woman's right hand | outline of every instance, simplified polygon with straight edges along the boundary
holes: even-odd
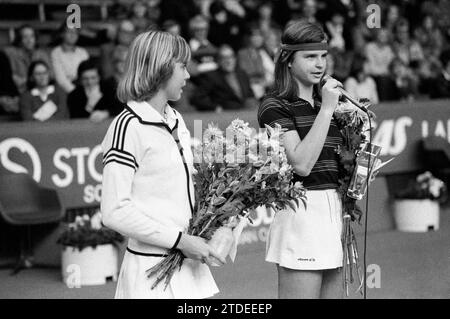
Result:
[[[205,239],[200,237],[186,234],[182,234],[178,247],[184,255],[188,258],[201,261],[210,265],[214,261],[218,261],[222,264],[226,264],[226,261],[212,249],[212,247],[208,245]]]
[[[322,100],[321,109],[325,111],[330,111],[328,112],[333,113],[338,103],[339,98],[341,94],[338,88],[342,87],[342,83],[330,77],[322,87],[322,91],[321,92],[322,96]]]

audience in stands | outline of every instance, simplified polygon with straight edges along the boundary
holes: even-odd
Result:
[[[334,60],[334,77],[341,82],[343,82],[349,77],[350,72],[354,54],[355,55],[353,51],[346,51],[340,50],[336,48],[330,48],[328,54],[332,55]]]
[[[281,30],[280,26],[276,23],[273,17],[273,2],[266,0],[261,0],[261,3],[256,13],[256,17],[254,20],[250,20],[252,25],[257,25],[261,32],[263,36],[264,40],[264,44],[266,51],[271,57],[273,59],[278,49],[280,42],[281,34]]]
[[[86,49],[77,46],[78,36],[78,29],[74,28],[68,28],[64,21],[59,31],[60,37],[60,44],[51,51],[51,57],[56,83],[67,93],[69,93],[75,89],[74,81],[77,80],[77,74],[78,67],[82,61],[88,60],[89,55]]]
[[[94,122],[99,122],[118,114],[121,110],[115,108],[116,106],[112,100],[115,95],[115,92],[109,91],[110,87],[105,86],[103,81],[101,81],[100,71],[98,66],[92,59],[81,62],[78,69],[78,80],[79,84],[76,87],[68,96],[67,103],[71,118],[88,118]]]
[[[440,59],[442,66],[441,72],[434,78],[430,87],[430,98],[450,98],[450,48],[440,54]]]
[[[13,80],[11,67],[9,59],[7,55],[2,51],[0,51],[0,117],[2,117],[2,120],[13,120],[18,119],[19,105],[19,96],[18,98],[19,93],[15,84]]]
[[[438,60],[443,47],[443,36],[440,30],[435,24],[431,15],[425,15],[420,26],[415,29],[414,34],[415,40],[416,38],[423,50],[423,52],[427,59],[432,58]]]
[[[265,49],[263,35],[260,29],[256,26],[252,26],[249,31],[246,39],[247,45],[238,52],[238,64],[241,70],[245,72],[249,78],[251,87],[256,98],[259,99],[264,95],[266,91],[273,83],[275,66],[273,60]]]
[[[390,44],[389,33],[388,29],[380,28],[375,32],[376,36],[375,40],[366,44],[364,51],[365,56],[367,59],[367,72],[375,81],[377,85],[379,97],[381,101],[390,100],[394,100],[394,86],[390,76],[390,72],[389,68],[391,63],[395,57],[393,50]]]
[[[410,29],[408,21],[406,19],[402,19],[394,26],[394,35],[395,39],[393,45],[393,47],[396,57],[400,59],[407,66],[416,69],[424,58],[424,54],[421,46],[419,42],[410,37]]]
[[[317,2],[314,0],[304,0],[303,2],[297,1],[291,1],[294,7],[295,3],[300,4],[295,7],[299,7],[298,9],[296,8],[294,12],[293,10],[294,15],[290,19],[295,19],[297,15],[299,19],[303,19],[309,22],[313,23],[317,23],[318,21],[316,16],[317,12]]]
[[[115,90],[129,45],[137,34],[151,28],[158,28],[187,38],[193,57],[187,67],[191,77],[184,89],[183,98],[175,103],[177,108],[190,109],[190,100],[198,110],[240,109],[257,100],[268,88],[273,80],[273,59],[278,51],[282,29],[291,21],[299,19],[320,23],[329,36],[330,49],[327,58],[327,73],[341,81],[356,97],[366,97],[376,104],[376,92],[380,101],[429,97],[433,98],[448,97],[449,70],[448,59],[450,44],[450,4],[447,0],[419,1],[403,1],[385,0],[377,1],[382,8],[381,28],[370,28],[366,21],[371,13],[366,11],[369,0],[178,0],[139,0],[126,3],[118,2],[108,8],[109,21],[87,26],[84,19],[82,29],[67,29],[65,22],[59,31],[61,40],[49,56],[42,45],[38,47],[37,34],[33,27],[24,25],[15,34],[14,45],[0,47],[0,115],[3,120],[19,118],[19,94],[22,115],[27,110],[27,119],[33,119],[33,115],[46,103],[44,95],[59,107],[62,103],[54,101],[60,90],[71,93],[68,104],[72,117],[90,117],[94,120],[102,120],[120,112],[123,106],[115,97]],[[49,82],[46,87],[26,89],[29,68],[33,61],[44,61],[34,66],[36,86],[44,78],[55,79],[56,83]],[[84,72],[84,81],[77,81],[79,64],[90,58],[98,60],[100,68],[95,67]],[[217,47],[221,47],[221,65],[218,70]],[[64,118],[58,109],[49,119]],[[80,31],[91,35],[83,41]],[[237,57],[226,50],[227,46],[237,53]],[[45,64],[49,72],[49,76],[43,76]],[[49,45],[41,35],[39,43]],[[366,62],[361,62],[360,53],[365,56]],[[52,85],[56,91],[50,94]],[[28,108],[23,108],[25,100]],[[377,92],[370,88],[376,86]],[[91,30],[100,30],[97,34]]]
[[[43,60],[50,66],[50,57],[47,51],[37,47],[36,31],[29,25],[24,25],[19,27],[16,33],[16,38],[13,46],[5,48],[5,52],[8,56],[10,61],[12,71],[13,79],[19,92],[22,93],[26,91],[27,76],[28,68],[33,61],[39,60]]]
[[[143,0],[137,0],[132,5],[131,12],[129,20],[133,24],[135,33],[138,34],[148,30],[157,28],[159,16],[150,18],[150,14],[154,14],[155,10],[154,6],[147,6],[147,3]],[[148,12],[150,8],[150,13]]]
[[[332,15],[331,20],[325,23],[325,30],[329,38],[328,42],[330,48],[335,48],[340,51],[344,51],[345,50],[344,29],[344,18],[340,13],[336,13]]]
[[[197,110],[204,111],[214,111],[219,112],[223,110],[252,109],[256,109],[258,102],[254,95],[250,85],[250,81],[246,73],[237,66],[237,61],[234,50],[228,45],[224,45],[219,48],[217,59],[219,65],[219,69],[206,73],[201,79],[200,85],[193,95],[191,102]]]
[[[217,48],[208,40],[209,26],[208,18],[198,15],[190,19],[189,26],[191,37],[188,43],[191,50],[192,58],[188,66],[188,70],[191,75],[191,79],[195,84],[197,77],[203,73],[217,69],[217,64],[215,60],[215,57],[217,53]]]
[[[371,104],[378,104],[379,101],[376,84],[374,80],[367,72],[367,66],[365,57],[358,55],[354,57],[351,69],[349,76],[345,82],[344,85],[345,90],[352,96],[359,100],[361,99],[365,99],[369,100]]]
[[[27,91],[20,96],[20,114],[23,121],[38,121],[42,122],[50,120],[69,119],[69,114],[66,103],[67,95],[57,84],[54,84],[51,78],[49,65],[44,60],[36,60],[31,63],[28,72]]]
[[[244,32],[244,26],[245,18],[242,14],[242,8],[235,4],[234,0],[228,0],[224,1],[216,0],[210,5],[210,17],[208,38],[212,44],[218,47],[224,44],[230,45],[235,51],[242,47],[242,36]]]
[[[181,35],[181,27],[179,23],[174,20],[173,20],[170,19],[163,22],[162,25],[161,29],[174,35]]]
[[[384,17],[382,17],[384,22],[384,26],[388,31],[390,34],[394,34],[395,30],[395,27],[399,21],[401,17],[400,14],[400,9],[398,5],[394,4],[389,4]]]
[[[399,58],[396,58],[391,62],[390,69],[391,78],[394,84],[395,92],[395,100],[413,100],[417,96],[418,90],[418,79],[417,75],[413,72],[411,68],[407,66],[403,60]]]
[[[111,116],[116,115],[122,111],[125,106],[125,104],[120,101],[116,95],[118,84],[125,71],[125,65],[126,57],[128,53],[128,49],[121,46],[115,48],[112,56],[113,72],[112,76],[107,78],[102,82],[105,88],[105,92],[110,92],[109,103],[112,103],[109,107],[110,110],[113,110],[110,115]]]
[[[161,14],[162,16],[161,7],[161,0],[146,0],[147,6],[147,16],[149,23],[150,26],[157,26],[161,21]]]
[[[256,17],[253,19],[249,19],[250,22],[254,20],[254,24],[256,24],[259,28],[265,37],[266,35],[282,28],[278,25],[275,21],[273,17],[273,3],[267,0],[263,0],[259,6],[256,12]]]
[[[177,0],[164,0],[159,2],[159,7],[161,12],[160,17],[161,21],[171,20],[175,20],[180,24],[181,28],[181,35],[187,39],[191,36],[190,31],[190,22],[192,18],[198,15],[201,15],[202,13],[198,5],[196,0],[185,0],[181,1]]]
[[[115,39],[112,43],[108,43],[101,46],[100,54],[101,72],[104,77],[109,77],[113,75],[113,61],[112,57],[114,52],[116,48],[120,47],[126,49],[128,49],[136,35],[135,27],[131,21],[127,20],[123,20],[117,27],[117,31]]]

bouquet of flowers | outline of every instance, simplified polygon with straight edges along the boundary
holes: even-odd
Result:
[[[398,191],[394,194],[394,198],[399,199],[428,199],[437,201],[443,203],[447,198],[447,189],[443,181],[435,177],[428,171],[424,173],[417,176],[415,181],[405,188]]]
[[[76,217],[74,222],[68,224],[67,228],[60,236],[56,242],[62,245],[74,247],[81,251],[82,250],[87,247],[91,247],[95,248],[97,245],[110,244],[117,245],[124,240],[123,236],[112,230],[102,226],[101,221],[101,213],[97,212],[91,217],[87,214]]]
[[[281,142],[283,131],[279,125],[274,128],[266,126],[266,131],[258,133],[241,120],[236,119],[227,127],[225,138],[222,131],[217,126],[210,124],[204,133],[203,140],[193,147],[195,172],[194,177],[196,204],[187,232],[189,234],[203,237],[211,243],[224,227],[233,227],[237,225],[237,220],[241,218],[248,218],[248,211],[263,205],[276,209],[282,209],[288,207],[295,209],[301,201],[306,205],[305,190],[299,182],[292,184],[293,168],[288,164],[285,152]],[[147,271],[148,277],[157,275],[152,289],[164,280],[166,288],[176,270],[181,267],[184,257],[180,250],[169,251],[169,256]],[[225,255],[229,253],[230,245]]]
[[[363,284],[360,269],[356,239],[352,227],[351,222],[358,221],[359,223],[363,214],[356,204],[356,199],[348,196],[348,191],[352,177],[354,173],[358,154],[368,140],[367,133],[371,135],[369,121],[375,117],[374,113],[369,110],[367,114],[348,101],[340,101],[334,113],[334,117],[343,137],[343,145],[339,147],[336,151],[339,155],[340,174],[339,179],[339,190],[343,205],[343,231],[342,240],[344,253],[343,268],[343,278],[344,288],[348,296],[348,285],[354,281],[353,269],[357,271],[359,281],[361,286]],[[371,163],[371,167],[379,168],[381,163],[378,159],[375,163]],[[370,104],[366,100],[362,100],[363,105],[367,108]]]

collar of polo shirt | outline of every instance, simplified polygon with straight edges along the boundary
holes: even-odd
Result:
[[[167,116],[167,121],[165,121],[161,114],[150,104],[144,101],[142,102],[130,101],[126,103],[131,109],[142,121],[154,123],[167,123],[171,127],[177,118],[175,111],[171,108],[169,104],[166,104],[165,109]]]

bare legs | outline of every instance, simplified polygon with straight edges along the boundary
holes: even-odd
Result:
[[[320,299],[342,299],[343,297],[342,273],[337,269],[328,269],[322,271],[323,277],[322,281],[321,294]]]
[[[337,269],[317,270],[295,270],[277,266],[278,272],[278,297],[281,299],[331,299],[342,298],[341,272],[340,274]]]

